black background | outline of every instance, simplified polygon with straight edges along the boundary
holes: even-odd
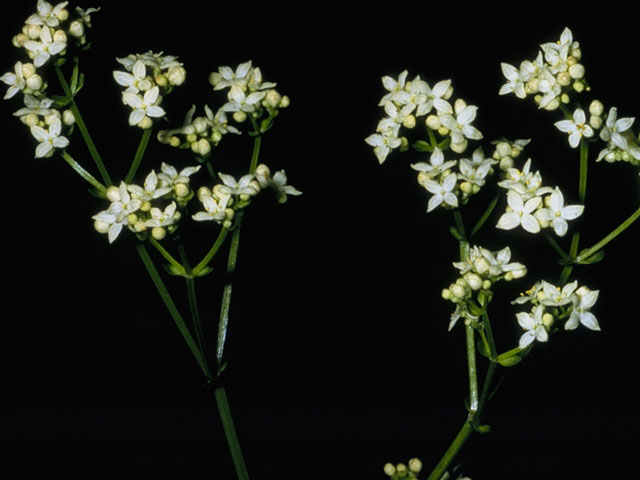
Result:
[[[152,50],[179,56],[188,72],[187,83],[164,100],[171,124],[178,125],[191,104],[217,106],[225,99],[211,90],[206,77],[220,65],[234,66],[249,59],[292,100],[264,140],[261,161],[287,172],[290,182],[305,193],[280,206],[265,195],[253,204],[244,221],[227,351],[229,366],[227,389],[252,478],[383,478],[382,465],[419,456],[428,467],[438,459],[465,419],[466,372],[463,330],[446,331],[451,308],[438,293],[455,278],[456,243],[447,233],[452,217],[443,210],[425,214],[428,197],[408,165],[420,157],[392,154],[381,167],[365,141],[383,113],[376,103],[384,93],[379,77],[407,70],[431,83],[451,77],[456,96],[479,107],[477,125],[487,142],[500,137],[533,139],[528,152],[548,185],[561,185],[569,201],[576,201],[577,154],[553,125],[558,115],[537,110],[532,102],[496,94],[503,81],[499,63],[534,59],[539,43],[556,40],[567,25],[580,43],[594,96],[618,108],[621,116],[638,116],[637,36],[625,14],[561,11],[557,5],[534,7],[525,14],[498,7],[481,11],[449,6],[386,5],[346,11],[342,5],[263,6],[186,2],[165,7],[110,0],[93,18],[92,49],[80,58],[87,85],[77,100],[113,178],[125,175],[140,133],[126,124],[127,114],[111,72],[119,68],[114,58]],[[212,395],[146,274],[126,232],[112,245],[94,231],[89,217],[104,208],[59,158],[33,159],[34,140],[11,113],[20,107],[18,99],[2,102],[4,161],[4,311],[0,325],[3,391],[0,397],[0,445],[5,478],[26,478],[47,472],[87,478],[119,478],[126,473],[148,478],[235,478]],[[581,282],[601,292],[595,311],[603,330],[560,333],[512,371],[484,417],[495,429],[489,436],[473,437],[460,458],[463,472],[475,478],[615,478],[633,471],[639,421],[637,410],[637,227],[607,250],[604,263],[574,271]],[[632,212],[639,200],[637,172],[627,165],[592,164],[585,216],[573,224],[583,229],[583,245],[592,244]],[[515,345],[521,332],[508,301],[543,275],[554,279],[559,272],[552,249],[539,237],[486,230],[477,241],[493,250],[511,244],[513,258],[530,266],[530,276],[496,294],[494,327],[505,350]],[[9,42],[36,5],[4,6],[2,61],[6,72],[22,56]],[[225,263],[217,259],[214,273],[198,285],[203,315],[214,333]],[[251,150],[246,138],[225,140],[217,154],[220,170],[239,175],[245,170]],[[192,164],[188,154],[151,142],[142,173],[166,161],[180,167]],[[182,229],[196,259],[205,253],[215,236],[214,227],[200,224]],[[68,151],[89,168],[91,164],[77,133]],[[180,278],[165,278],[179,297],[185,292]],[[490,198],[490,191],[471,202],[472,213]],[[52,92],[57,88],[53,72],[48,72]]]

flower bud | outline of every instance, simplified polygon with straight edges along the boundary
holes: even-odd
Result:
[[[59,21],[62,22],[66,21],[69,17],[69,12],[66,8],[62,8],[56,12],[56,16]]]
[[[72,111],[68,109],[64,111],[63,112],[62,117],[62,121],[64,125],[69,126],[75,124],[75,117]]]
[[[510,157],[505,157],[500,160],[499,167],[502,171],[507,171],[511,168],[513,168],[513,159]]]
[[[584,77],[585,73],[585,69],[583,65],[578,63],[575,64],[570,66],[568,71],[572,79],[581,79]]]
[[[507,142],[499,142],[496,146],[496,153],[497,151],[499,157],[501,158],[509,156],[511,156],[512,150],[512,149],[511,145]]]
[[[25,42],[29,40],[28,36],[24,33],[22,33],[15,35],[12,39],[12,43],[14,47],[18,48],[22,48],[23,47]]]
[[[489,279],[485,279],[483,282],[482,289],[485,290],[490,290],[492,283]]]
[[[459,98],[454,102],[454,110],[457,116],[460,112],[462,112],[467,106],[467,104],[463,99]]]
[[[413,458],[409,460],[408,465],[410,470],[415,473],[419,473],[422,469],[422,462],[417,458]]]
[[[471,273],[470,273],[465,276],[465,279],[470,288],[475,291],[480,290],[482,287],[483,280],[482,279],[479,275]]]
[[[571,76],[568,72],[564,71],[566,72],[560,72],[557,76],[556,81],[557,79],[558,84],[564,87],[569,86],[572,80]]]
[[[39,117],[36,114],[32,113],[28,113],[28,114],[21,116],[20,119],[25,125],[29,127],[33,126],[38,125],[39,121]]]
[[[446,288],[442,290],[441,295],[444,300],[450,300],[451,296],[451,291],[448,289]]]
[[[388,463],[384,465],[384,472],[386,475],[391,477],[392,476],[396,473],[396,469],[394,465],[390,463]]]
[[[146,116],[144,116],[137,125],[139,128],[144,129],[148,129],[152,127],[153,123],[153,122],[150,117]]]
[[[279,108],[287,108],[290,104],[290,99],[288,96],[284,95],[281,99],[279,104]]]
[[[74,37],[77,38],[81,38],[85,33],[84,23],[82,21],[76,20],[72,22],[71,23],[69,27],[69,34]]]
[[[426,117],[425,122],[426,126],[431,129],[437,131],[442,125],[440,119],[437,115],[431,114]]]
[[[139,218],[135,213],[131,213],[127,215],[127,221],[130,225],[134,225],[139,219]]]
[[[174,66],[169,68],[166,74],[169,82],[173,85],[177,86],[181,85],[185,82],[186,78],[186,70],[181,66]]]
[[[67,37],[66,33],[62,30],[56,30],[52,38],[54,42],[58,42],[67,43]]]
[[[211,146],[209,142],[206,138],[201,138],[197,143],[197,153],[202,156],[206,156],[207,155],[211,152]]]
[[[35,74],[36,74],[36,68],[33,63],[23,63],[22,66],[22,71],[24,78],[27,78]]]
[[[175,185],[174,190],[177,197],[182,198],[188,196],[190,192],[190,188],[184,183],[179,183]]]
[[[600,116],[596,115],[592,115],[590,118],[589,123],[592,128],[596,129],[600,129],[602,126],[603,122],[603,118]]]
[[[466,295],[467,293],[466,289],[462,286],[458,284],[453,284],[450,288],[451,295],[455,297],[450,300],[454,301],[463,299]]]
[[[275,89],[271,89],[267,91],[267,92],[263,101],[263,104],[267,107],[275,108],[278,107],[282,99],[282,97]]]
[[[168,78],[162,73],[158,74],[154,77],[154,82],[157,86],[162,87],[166,87],[169,83]]]
[[[547,312],[542,315],[542,322],[544,326],[548,329],[553,325],[554,321],[555,320],[553,315]]]
[[[237,111],[233,113],[233,118],[236,122],[241,123],[245,121],[247,117],[246,113],[242,111]]]
[[[30,90],[34,92],[39,91],[43,86],[43,80],[41,76],[37,74],[32,74],[26,78],[26,87]]]
[[[589,108],[589,113],[592,115],[597,116],[601,116],[604,112],[604,105],[598,100],[593,100],[590,105]]]
[[[203,187],[199,187],[196,193],[197,196],[200,201],[202,201],[202,198],[206,196],[212,196],[212,192],[208,187],[202,186]]]
[[[140,209],[141,211],[148,212],[150,211],[152,207],[150,202],[149,201],[145,201],[141,204]]]
[[[193,120],[192,125],[196,133],[201,134],[207,130],[208,126],[208,122],[206,118],[204,117],[197,117]]]
[[[114,185],[108,187],[105,193],[107,199],[112,202],[116,202],[121,201],[120,191],[118,187]]]
[[[133,229],[136,233],[140,233],[146,230],[148,228],[147,227],[144,221],[140,219],[133,224]]]
[[[35,40],[39,39],[41,32],[41,27],[38,25],[34,25],[30,24],[25,26],[25,29],[24,33],[28,36],[30,40]]]
[[[465,138],[462,142],[458,143],[452,143],[450,146],[451,150],[457,153],[462,153],[467,150],[468,144],[468,142]]]
[[[483,257],[481,257],[476,259],[473,263],[473,267],[476,272],[481,275],[489,271],[490,267],[490,266],[489,262]]]
[[[162,227],[153,227],[152,230],[151,234],[153,238],[157,240],[161,240],[165,238],[166,234],[166,230]]]
[[[411,114],[406,116],[403,120],[402,125],[406,128],[411,129],[415,127],[416,125],[416,119],[414,115]]]
[[[107,223],[102,221],[96,220],[94,222],[94,227],[97,232],[105,234],[108,233],[110,226],[111,225]]]
[[[473,194],[473,185],[469,182],[465,181],[461,183],[460,184],[460,190],[465,194],[470,195],[472,192]]]
[[[584,91],[585,87],[584,83],[580,81],[576,81],[573,85],[574,90],[579,93],[583,91]]]

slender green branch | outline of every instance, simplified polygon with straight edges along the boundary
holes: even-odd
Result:
[[[428,477],[427,480],[441,480],[449,467],[470,436],[473,431],[473,427],[471,421],[467,419],[449,447],[443,456]]]
[[[95,145],[90,135],[87,127],[76,103],[74,97],[74,92],[72,92],[59,66],[55,65],[55,70],[61,85],[65,94],[71,101],[70,106],[78,128],[99,171],[104,184],[108,186],[114,185],[110,177]]]
[[[151,236],[149,236],[149,241],[156,249],[169,263],[175,270],[175,273],[183,275],[187,273],[183,265],[178,261],[164,248],[162,244]]]
[[[558,243],[554,236],[550,235],[546,229],[544,232],[545,237],[550,244],[554,249],[560,256],[564,261],[570,263],[574,261],[574,260],[570,255],[566,253]]]
[[[131,183],[139,167],[150,138],[153,129],[149,128],[144,130],[136,152],[136,153],[129,170],[125,178],[125,183]]]
[[[64,159],[83,179],[89,183],[95,188],[104,196],[106,193],[107,188],[99,181],[88,172],[79,164],[77,162],[68,152],[62,151],[61,155]]]
[[[219,321],[218,334],[218,338],[216,350],[216,357],[218,368],[218,373],[221,372],[223,365],[223,357],[224,349],[228,327],[231,298],[233,282],[232,283],[233,274],[235,271],[239,246],[240,232],[243,212],[242,210],[235,215],[239,215],[236,221],[236,227],[233,233],[231,241],[227,266],[227,271],[228,279],[224,286]]]
[[[585,250],[578,256],[576,260],[578,263],[589,258],[618,236],[624,231],[640,217],[640,206],[629,217],[611,232],[601,240],[591,247]]]
[[[579,246],[580,232],[575,232],[572,237],[570,248],[569,257],[574,260],[577,256]],[[559,282],[559,286],[563,286],[567,281],[571,274],[573,270],[574,264],[572,263],[565,266],[562,271],[560,277]]]
[[[500,198],[499,194],[492,199],[487,208],[483,214],[473,228],[469,237],[473,237],[480,229],[484,224],[491,214],[495,208]]]
[[[186,325],[158,272],[143,243],[137,242],[136,248],[141,259],[151,279],[159,292],[160,296],[184,339],[187,345],[206,378],[211,380],[213,378],[201,352]]]
[[[579,195],[578,193],[579,202],[584,205],[585,204],[587,184],[588,168],[588,158],[589,146],[588,142],[583,139],[580,143],[580,162],[579,185]]]
[[[469,400],[469,411],[473,416],[478,410],[478,392],[477,371],[475,345],[475,331],[472,325],[465,325],[466,337],[467,355],[469,386],[470,395]]]
[[[454,218],[458,232],[464,237],[466,237],[465,229],[464,224],[461,213],[459,209],[455,209],[453,213]],[[462,257],[460,261],[464,260]]]
[[[229,230],[223,227],[219,233],[217,238],[213,245],[209,251],[205,256],[193,269],[193,275],[196,276],[206,267],[216,254],[224,242],[224,241]]]
[[[225,389],[220,386],[214,393],[226,438],[228,443],[236,472],[239,480],[249,480],[248,471],[244,459],[231,413],[229,404]]]

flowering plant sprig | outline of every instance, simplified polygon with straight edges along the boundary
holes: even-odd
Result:
[[[590,92],[580,46],[567,27],[557,42],[543,44],[535,60],[522,62],[519,69],[505,62],[500,66],[507,81],[500,89],[499,95],[513,94],[521,100],[531,96],[539,109],[562,112],[565,118],[555,122],[555,128],[568,135],[569,148],[580,148],[577,202],[565,200],[572,197],[565,186],[545,186],[541,172],[532,168],[533,159],[520,160],[530,140],[494,140],[492,157],[484,157],[483,146],[474,146],[472,158],[459,158],[473,142],[482,141],[482,134],[473,124],[479,109],[459,99],[453,100],[451,80],[439,81],[432,90],[418,75],[409,81],[405,70],[397,78],[383,77],[382,82],[386,91],[379,104],[385,112],[374,133],[365,139],[382,165],[395,151],[406,152],[411,148],[420,156],[429,155],[410,166],[418,172],[418,183],[430,193],[427,213],[440,209],[452,212],[454,225],[449,229],[459,246],[459,259],[451,263],[458,272],[458,278],[442,291],[442,297],[456,306],[447,325],[450,331],[463,320],[467,353],[469,395],[466,402],[468,417],[459,433],[429,476],[428,480],[439,480],[448,476],[447,469],[473,431],[487,433],[490,427],[481,424],[482,411],[500,384],[492,384],[498,366],[511,367],[522,361],[537,342],[547,342],[560,328],[569,332],[581,325],[592,331],[600,331],[600,324],[594,313],[599,291],[570,280],[574,266],[592,264],[602,259],[602,248],[622,233],[640,217],[640,207],[597,243],[580,251],[580,231],[573,231],[569,248],[565,249],[556,238],[565,237],[572,228],[569,223],[590,212],[586,203],[587,168],[590,144],[600,142],[605,144],[594,161],[625,161],[635,166],[640,165],[640,150],[637,146],[638,135],[631,130],[635,118],[618,116],[616,108],[612,106],[604,119],[604,106],[597,99],[590,102],[588,114],[581,107],[579,97]],[[497,288],[499,280],[516,281],[527,275],[527,266],[511,260],[511,252],[518,250],[514,244],[495,251],[470,243],[492,216],[501,199],[507,205],[493,225],[505,233],[521,227],[530,235],[542,234],[560,257],[561,272],[557,281],[539,280],[511,304],[518,306],[528,305],[531,309],[515,313],[513,320],[523,330],[514,348],[500,351],[493,335],[490,303],[499,297]],[[470,229],[462,217],[465,206],[492,179],[507,195],[497,194],[490,202]],[[484,383],[479,383],[477,352],[488,359]],[[408,471],[403,465],[401,474],[391,463],[384,470],[392,478],[405,478]],[[501,173],[498,179],[493,176],[496,165]],[[417,120],[425,116],[421,129]]]
[[[195,156],[185,167],[163,161],[153,166],[139,182],[136,178],[158,120],[166,116],[163,99],[187,80],[186,69],[176,56],[150,51],[115,59],[119,65],[112,78],[120,88],[121,103],[130,108],[126,120],[129,126],[143,130],[139,146],[125,175],[117,183],[112,180],[83,119],[76,98],[84,86],[84,76],[80,70],[78,53],[90,47],[86,34],[97,8],[69,10],[67,1],[55,5],[39,0],[35,12],[27,18],[21,32],[12,41],[27,56],[0,78],[8,87],[4,98],[8,100],[22,96],[23,106],[14,113],[28,128],[37,142],[35,158],[62,157],[92,188],[92,193],[106,202],[92,218],[96,232],[105,234],[111,245],[127,233],[133,236],[137,253],[208,384],[212,385],[235,469],[240,480],[249,478],[233,422],[222,376],[226,363],[225,346],[230,314],[232,280],[237,261],[241,227],[245,213],[256,195],[266,190],[274,190],[277,203],[281,204],[303,192],[288,184],[284,170],[275,171],[260,161],[262,139],[282,109],[288,106],[289,98],[275,90],[275,83],[263,81],[261,70],[248,61],[233,69],[223,66],[209,76],[214,90],[227,90],[227,101],[215,110],[205,105],[204,116],[194,117],[195,107],[189,110],[182,127],[156,132],[159,143],[189,149]],[[206,339],[197,299],[195,281],[212,271],[212,263],[229,236],[226,280],[223,288],[215,342]],[[210,154],[228,132],[254,145],[245,172],[238,179],[213,167]],[[168,274],[183,277],[186,284],[190,321],[183,317],[146,247],[152,246],[164,261]],[[199,238],[212,237],[209,251],[197,262],[190,262],[184,236],[176,232],[185,218],[194,220],[192,228],[199,228]],[[94,176],[68,153],[75,128],[79,131],[100,175]],[[44,66],[51,63],[62,92],[58,95],[50,93],[51,79],[47,79]],[[71,75],[61,69],[72,56]],[[204,173],[209,174],[205,180],[198,178]],[[208,353],[211,343],[216,348]]]

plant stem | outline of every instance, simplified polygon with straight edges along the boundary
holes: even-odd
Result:
[[[231,413],[227,396],[224,387],[220,387],[214,391],[214,393],[225,434],[230,450],[237,476],[239,480],[249,480],[248,471],[244,459]]]
[[[469,390],[470,394],[469,401],[469,410],[472,417],[478,410],[478,394],[477,371],[475,345],[475,331],[473,326],[469,324],[470,325],[465,325],[466,337],[467,357],[469,384]]]
[[[151,236],[149,236],[149,241],[156,249],[169,263],[171,265],[176,269],[176,273],[183,275],[187,273],[183,265],[174,258],[163,246],[163,245]]]
[[[107,188],[99,181],[88,172],[69,154],[65,151],[62,151],[61,155],[64,159],[83,179],[89,183],[94,187],[103,195],[105,195]]]
[[[589,258],[600,250],[624,231],[640,217],[640,206],[635,212],[611,232],[601,240],[591,247],[582,252],[576,259],[578,263]]]
[[[580,164],[579,183],[579,187],[578,198],[580,203],[584,206],[586,195],[587,182],[588,166],[588,158],[589,146],[588,142],[582,140],[580,143]]]
[[[462,448],[470,436],[473,431],[473,427],[470,420],[467,419],[449,447],[434,469],[428,477],[427,480],[441,480],[450,465],[458,453]]]
[[[212,380],[213,378],[201,352],[193,338],[172,299],[144,245],[138,241],[136,248],[141,259],[160,295],[160,296],[179,330],[192,354],[197,362],[206,378]]]
[[[125,178],[125,183],[131,183],[140,165],[143,156],[148,144],[151,134],[152,130],[153,129],[149,128],[144,130],[135,155],[129,170]]]
[[[114,185],[108,173],[93,141],[90,135],[87,127],[76,103],[71,90],[59,66],[55,65],[55,70],[61,85],[65,94],[71,101],[71,110],[74,116],[77,126],[98,169],[105,185],[109,186]]]
[[[189,308],[192,319],[197,340],[204,362],[207,364],[204,340],[204,333],[200,319],[197,299],[195,285],[195,281],[183,244],[180,242],[179,247],[180,256],[185,270],[185,278]]]
[[[229,230],[223,227],[220,232],[216,240],[213,245],[209,251],[205,256],[193,269],[193,275],[196,276],[206,267],[216,254],[224,242],[224,241]]]

